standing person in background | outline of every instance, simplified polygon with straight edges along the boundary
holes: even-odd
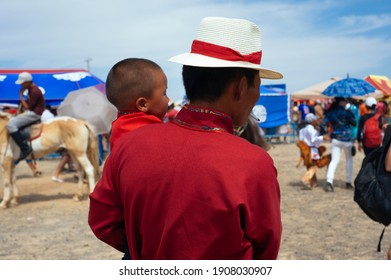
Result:
[[[313,114],[318,117],[319,121],[323,121],[324,117],[324,110],[320,103],[319,102],[315,102],[314,108],[314,112]]]
[[[352,144],[353,142],[352,149],[352,156],[355,156],[356,152],[355,142],[357,138],[358,130],[358,125],[360,117],[360,115],[357,101],[355,99],[351,98],[349,98],[348,101],[347,109],[351,111],[355,117],[356,125],[352,126],[351,126]]]
[[[89,225],[97,237],[122,252],[127,241],[132,259],[276,259],[279,251],[282,229],[280,207],[280,193],[276,169],[270,156],[264,150],[233,134],[234,128],[244,125],[259,97],[260,78],[278,79],[283,77],[280,73],[260,68],[261,50],[260,29],[254,23],[240,19],[208,17],[202,20],[190,53],[172,57],[171,61],[183,64],[182,76],[189,104],[184,106],[172,122],[144,126],[122,136],[115,144],[105,164],[102,177],[90,196]]]
[[[298,107],[299,113],[299,130],[305,126],[305,117],[309,112],[310,114],[310,110],[306,100],[303,100]]]
[[[62,183],[65,181],[59,177],[66,163],[70,163],[71,162],[71,158],[67,151],[63,148],[61,152],[62,157],[60,161],[57,165],[55,170],[52,175],[51,179],[53,182]],[[52,109],[50,105],[46,105],[44,111],[41,116],[41,121],[47,121],[51,119],[55,118],[55,116],[52,112]]]
[[[296,135],[298,135],[298,127],[300,115],[298,108],[297,101],[295,101],[293,102],[292,111],[292,117],[291,115],[292,123],[292,128],[293,128]]]
[[[357,134],[358,148],[360,152],[364,149],[364,154],[367,155],[372,151],[381,146],[382,138],[383,118],[381,114],[376,112],[376,107],[377,103],[376,99],[372,97],[368,97],[365,102],[365,105],[367,109],[367,113],[360,117],[359,121]]]
[[[382,137],[384,137],[384,132],[390,122],[390,119],[387,117],[389,113],[389,106],[387,102],[385,101],[379,101],[376,106],[376,110],[380,115],[382,119],[383,123],[382,132]]]
[[[360,116],[362,116],[366,114],[368,110],[367,109],[366,104],[365,106],[365,102],[361,101],[359,103],[359,112]]]
[[[51,106],[50,105],[46,105],[44,110],[41,116],[41,121],[43,122],[51,119],[55,117],[56,116],[52,113],[51,108]]]
[[[51,178],[52,181],[59,183],[63,183],[65,181],[59,177],[62,171],[64,168],[65,164],[70,164],[70,163],[72,160],[70,156],[67,151],[66,152],[65,150],[61,152],[62,156],[62,157],[55,170]]]
[[[327,134],[327,130],[324,123],[324,110],[322,106],[319,102],[315,102],[314,109],[314,115],[318,117],[317,125],[319,126],[319,131],[320,135],[322,135]]]
[[[336,169],[340,160],[342,150],[344,151],[346,163],[345,171],[346,173],[346,188],[351,189],[353,188],[352,183],[353,164],[352,151],[353,139],[351,133],[351,126],[356,125],[355,117],[351,111],[346,109],[348,103],[345,98],[336,97],[334,101],[326,112],[326,120],[331,126],[332,131],[330,136],[332,141],[331,140],[332,157],[327,172],[327,181],[324,190],[327,192],[334,191],[333,182]]]
[[[314,108],[316,104],[314,100],[310,99],[308,102],[307,107],[308,105],[309,111],[310,113],[315,114],[315,110]]]
[[[385,159],[385,166],[384,166],[386,171],[391,173],[391,145],[390,145],[387,152]],[[391,134],[391,125],[386,125],[385,128],[385,134],[387,134],[387,135]],[[387,259],[390,260],[391,260],[391,246],[390,246],[387,253]]]
[[[25,160],[33,174],[34,177],[40,177],[42,174],[43,173],[39,170],[38,169],[37,164],[32,161],[34,160],[28,159]]]
[[[391,145],[390,145],[387,152],[385,160],[385,169],[387,172],[391,172]],[[387,125],[386,127],[385,134],[390,135],[391,133],[391,125]]]
[[[385,101],[381,101],[377,103],[376,106],[375,110],[379,113],[383,120],[383,130],[384,130],[387,124],[386,117],[388,113],[388,103]]]

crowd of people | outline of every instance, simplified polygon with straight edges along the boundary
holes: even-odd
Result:
[[[353,158],[357,151],[362,152],[366,155],[380,147],[385,130],[388,124],[389,104],[385,101],[378,101],[373,97],[368,97],[362,100],[358,100],[351,98],[341,98],[337,97],[323,102],[311,100],[304,100],[300,102],[295,102],[292,111],[292,118],[296,123],[298,139],[305,142],[312,149],[312,157],[315,161],[319,159],[319,155],[313,151],[319,150],[320,142],[325,141],[324,138],[331,141],[331,161],[327,169],[325,191],[329,192],[334,190],[333,184],[335,173],[343,153],[345,157],[345,183],[347,189],[353,189]],[[308,177],[308,170],[306,174],[303,178],[304,189],[312,189],[315,185],[310,183],[304,179]]]
[[[372,97],[368,97],[364,100],[356,100],[352,98],[340,98],[336,97],[331,103],[325,103],[321,104],[312,100],[302,102],[298,106],[296,102],[292,112],[293,118],[297,123],[297,131],[299,138],[298,146],[303,156],[303,145],[310,151],[309,156],[310,160],[306,164],[307,170],[302,179],[304,185],[302,189],[309,190],[317,186],[316,170],[319,166],[320,156],[320,150],[323,154],[325,148],[321,149],[320,144],[331,139],[331,160],[328,165],[327,169],[325,191],[330,192],[334,191],[333,181],[338,164],[340,160],[342,150],[345,156],[345,185],[346,189],[355,189],[352,184],[353,176],[353,158],[356,153],[356,144],[358,152],[364,152],[365,156],[375,151],[382,145],[383,137],[389,139],[391,132],[391,127],[387,115],[390,111],[387,101],[378,101]],[[384,170],[391,173],[391,146],[389,146],[384,161]],[[391,246],[387,254],[387,258],[391,260]],[[375,177],[370,180],[377,180]]]

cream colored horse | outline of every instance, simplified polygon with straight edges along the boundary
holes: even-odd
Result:
[[[86,122],[69,117],[57,117],[43,123],[43,127],[40,136],[31,142],[34,158],[39,158],[55,152],[61,148],[65,148],[72,158],[78,165],[79,179],[78,187],[79,191],[75,194],[74,199],[79,201],[83,196],[83,175],[86,174],[88,180],[89,192],[94,191],[95,183],[99,176],[99,154],[97,141],[97,137],[92,126]],[[7,208],[10,204],[14,205],[18,203],[19,192],[16,183],[15,169],[14,160],[19,157],[20,149],[9,135],[5,126],[10,118],[10,114],[0,113],[0,161],[2,165],[3,175],[3,199],[0,204],[0,208]]]

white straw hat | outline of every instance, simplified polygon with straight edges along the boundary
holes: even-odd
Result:
[[[217,17],[207,17],[202,20],[199,26],[196,38],[192,43],[191,52],[175,56],[168,60],[170,61],[189,66],[208,67],[237,67],[255,69],[260,69],[260,78],[273,79],[280,79],[284,77],[281,73],[270,70],[262,69],[260,66],[262,54],[261,43],[261,33],[259,27],[255,24],[249,21],[241,19],[236,19]]]
[[[23,84],[25,82],[31,82],[32,80],[32,75],[30,73],[26,72],[23,72],[18,75],[18,79],[15,82],[15,84]]]

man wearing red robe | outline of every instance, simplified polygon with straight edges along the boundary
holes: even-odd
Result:
[[[131,259],[234,259],[277,259],[282,229],[280,209],[280,193],[276,169],[271,158],[264,150],[233,134],[234,127],[244,125],[253,107],[259,98],[260,78],[278,79],[283,77],[280,73],[260,68],[261,53],[259,28],[247,20],[220,18],[205,18],[201,23],[198,39],[193,41],[191,53],[174,57],[170,60],[183,64],[183,79],[189,103],[178,114],[173,122],[142,127],[118,139],[105,164],[102,177],[90,197],[89,224],[96,237],[123,253],[127,241]],[[214,38],[213,31],[219,35]]]

